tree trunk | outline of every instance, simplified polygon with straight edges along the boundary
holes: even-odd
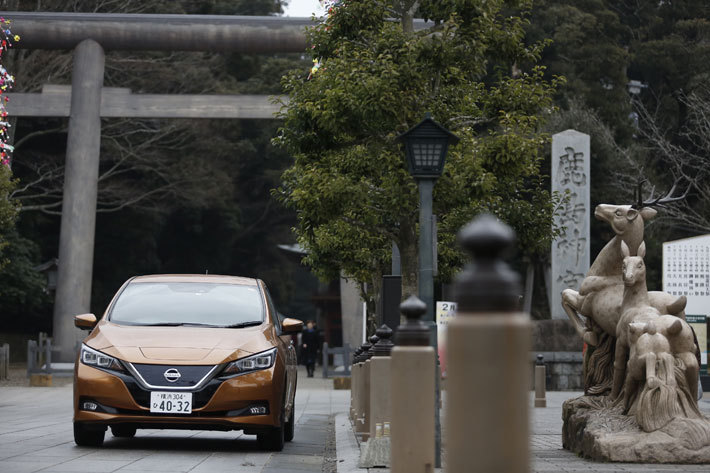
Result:
[[[401,22],[404,33],[411,34],[414,32],[413,22],[414,16],[419,6],[420,0],[401,0]]]

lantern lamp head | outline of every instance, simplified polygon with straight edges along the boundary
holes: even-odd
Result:
[[[403,142],[405,146],[405,153],[411,174],[416,178],[437,178],[442,174],[449,145],[455,145],[460,140],[457,136],[432,119],[428,112],[425,118],[420,123],[398,136],[397,141]]]

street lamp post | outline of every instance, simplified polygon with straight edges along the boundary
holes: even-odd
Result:
[[[430,344],[434,349],[434,353],[438,355],[437,327],[435,319],[433,270],[434,266],[433,255],[433,188],[436,181],[442,174],[449,145],[454,145],[459,141],[458,137],[432,119],[428,112],[423,121],[401,135],[396,139],[404,143],[406,156],[410,172],[417,182],[419,190],[419,254],[418,296],[426,305],[425,321],[429,324]],[[441,466],[441,432],[439,410],[440,399],[439,392],[439,370],[436,370],[435,422],[436,430],[435,445],[436,467]]]

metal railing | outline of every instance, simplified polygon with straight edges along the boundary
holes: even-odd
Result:
[[[342,347],[336,347],[330,348],[327,342],[324,342],[322,347],[323,365],[323,378],[327,378],[331,376],[351,376],[351,355],[354,350],[345,342]],[[333,355],[333,369],[330,370],[329,355]],[[342,371],[335,369],[339,366],[343,366],[343,370]]]
[[[27,378],[34,374],[49,374],[60,377],[66,377],[73,376],[73,363],[57,363],[52,361],[52,357],[53,351],[59,351],[52,348],[52,340],[46,333],[40,332],[37,341],[33,340],[28,340],[27,355]]]
[[[0,346],[0,380],[7,379],[9,376],[9,358],[10,360],[9,344],[5,343]]]

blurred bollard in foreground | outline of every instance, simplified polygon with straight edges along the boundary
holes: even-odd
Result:
[[[529,471],[529,423],[528,410],[530,381],[529,354],[531,339],[531,325],[528,314],[518,312],[519,278],[502,259],[502,255],[513,246],[515,235],[511,228],[488,215],[481,215],[459,232],[459,239],[465,250],[473,255],[473,260],[456,279],[455,292],[458,305],[457,316],[448,325],[447,358],[446,449],[447,471],[451,473],[523,473]]]
[[[535,394],[534,407],[546,407],[546,368],[544,362],[543,355],[538,354],[536,358],[535,373]]]
[[[434,449],[435,427],[434,423],[435,385],[435,351],[429,344],[429,327],[421,321],[421,317],[426,311],[426,305],[415,296],[411,296],[400,305],[400,310],[406,317],[406,323],[398,328],[391,356],[391,386],[392,408],[391,433],[391,473],[429,473],[434,471],[435,454]]]

